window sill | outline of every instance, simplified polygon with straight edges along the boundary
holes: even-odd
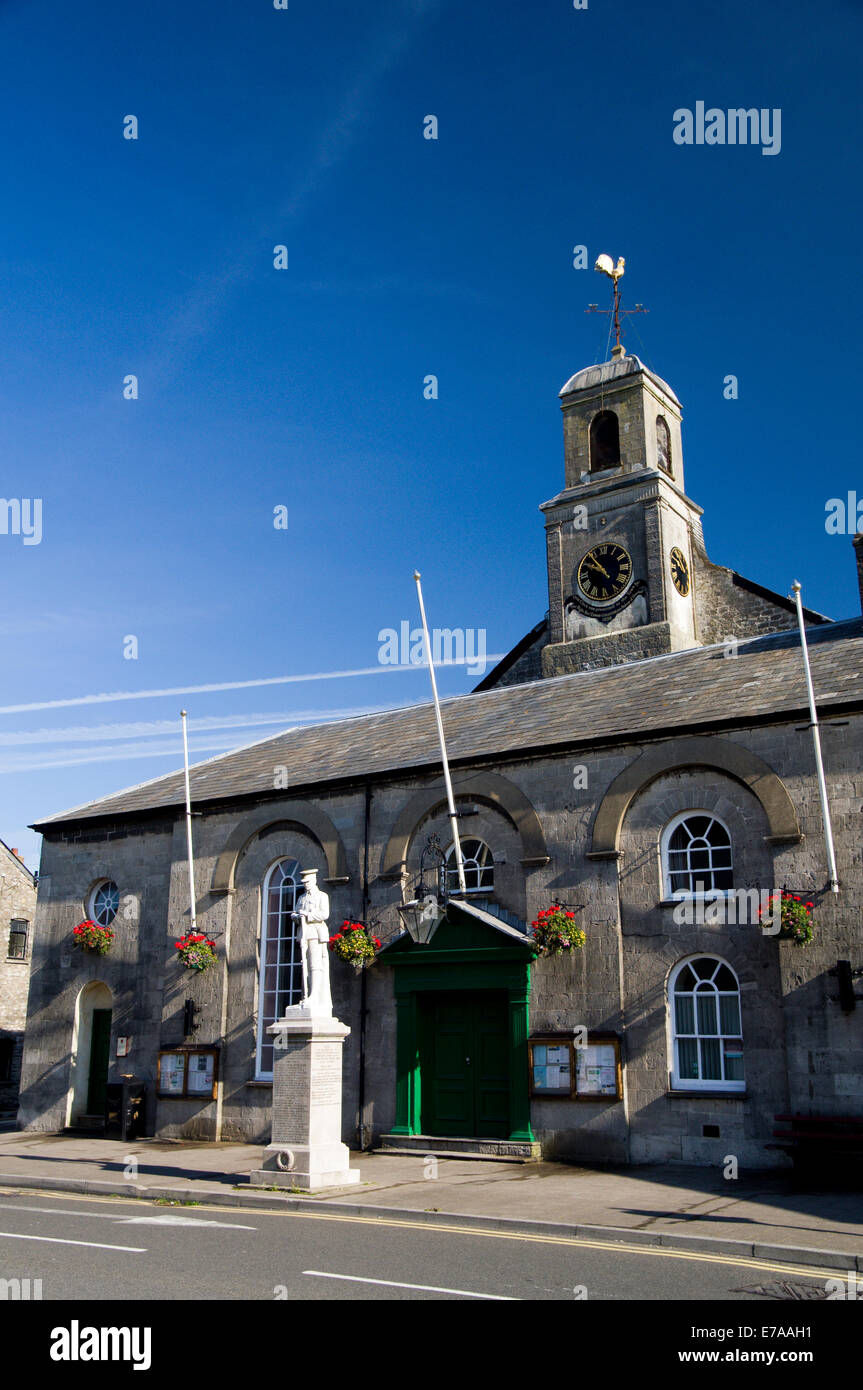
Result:
[[[716,890],[716,895],[692,894],[678,898],[662,897],[657,904],[660,907],[677,907],[690,904],[701,903],[707,907],[715,903],[720,903],[734,897],[737,890]]]
[[[273,1085],[273,1081],[269,1079],[256,1078],[246,1082],[245,1085],[248,1087],[255,1088],[272,1089]]]
[[[28,965],[30,963],[29,958],[22,958],[20,957],[6,956],[6,964]]]
[[[681,1099],[688,1098],[695,1099],[744,1100],[749,1098],[747,1090],[735,1091],[726,1090],[674,1089],[669,1088],[665,1093],[668,1098]]]

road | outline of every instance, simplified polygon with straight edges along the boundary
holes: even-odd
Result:
[[[457,1227],[419,1226],[414,1221],[340,1216],[331,1208],[317,1215],[209,1207],[176,1207],[141,1201],[0,1190],[0,1279],[41,1279],[42,1300],[122,1299],[147,1300],[532,1300],[744,1300],[758,1297],[747,1290],[782,1279],[823,1287],[831,1271],[670,1250],[656,1251],[609,1242],[481,1232]]]

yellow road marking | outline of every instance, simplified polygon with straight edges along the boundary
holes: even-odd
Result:
[[[799,1266],[784,1262],[779,1263],[753,1257],[684,1251],[670,1248],[636,1244],[623,1241],[556,1236],[539,1233],[510,1232],[457,1225],[342,1213],[332,1208],[318,1212],[252,1208],[231,1205],[220,1209],[227,1214],[241,1213],[315,1220],[325,1220],[498,1239],[665,1257],[696,1262],[704,1262],[807,1277],[815,1280],[831,1278],[848,1271],[805,1265]],[[37,1189],[41,1195],[72,1200],[111,1202],[134,1200],[152,1205],[166,1199],[126,1198],[119,1195],[67,1193]],[[29,1195],[35,1190],[0,1187],[0,1192],[13,1192],[19,1195]]]

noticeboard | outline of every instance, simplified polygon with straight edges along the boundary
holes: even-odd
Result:
[[[548,1034],[529,1039],[530,1093],[535,1098],[587,1100],[622,1100],[622,1081],[619,1038],[612,1034],[587,1034],[585,1042],[583,1031],[579,1030],[574,1034]]]
[[[589,1034],[586,1046],[575,1048],[576,1064],[576,1082],[575,1093],[576,1099],[622,1099],[622,1093],[619,1040],[615,1037],[600,1037]]]
[[[158,1092],[159,1098],[215,1099],[218,1065],[218,1048],[196,1048],[159,1052]]]
[[[570,1098],[573,1093],[574,1072],[572,1040],[568,1037],[548,1037],[529,1041],[531,1094],[540,1097],[555,1097]]]

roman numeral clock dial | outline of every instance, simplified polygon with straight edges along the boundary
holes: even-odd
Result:
[[[601,604],[618,598],[630,585],[633,575],[632,558],[622,546],[612,543],[597,545],[587,553],[580,562],[577,573],[577,585],[580,592],[590,603]]]
[[[690,578],[688,562],[679,547],[672,547],[670,554],[670,564],[672,580],[677,591],[684,597],[688,595],[690,587]]]

